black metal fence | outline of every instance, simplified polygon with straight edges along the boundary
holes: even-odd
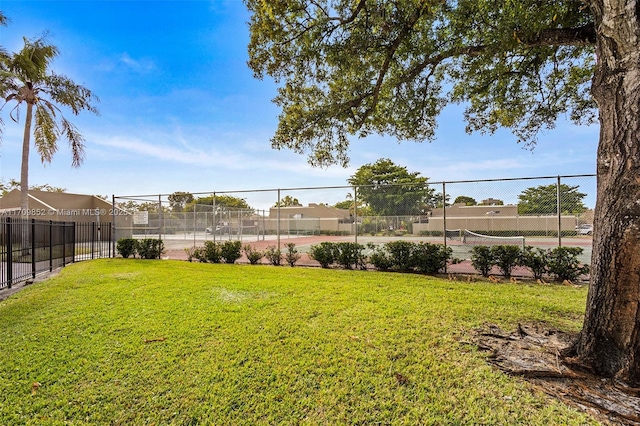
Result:
[[[102,223],[92,222],[86,223],[43,221],[10,217],[2,217],[0,221],[0,289],[9,288],[14,284],[33,278],[42,273],[49,272],[73,262],[111,256],[113,244],[111,223]]]

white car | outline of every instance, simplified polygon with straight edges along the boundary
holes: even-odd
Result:
[[[591,224],[583,224],[575,227],[578,235],[592,235],[593,231],[593,225]]]
[[[227,225],[217,225],[215,229],[215,233],[218,234],[226,234],[230,233],[230,227]],[[213,230],[210,226],[205,229],[205,233],[209,234],[213,234]]]

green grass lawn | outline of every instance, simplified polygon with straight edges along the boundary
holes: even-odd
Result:
[[[586,288],[516,284],[464,283],[408,274],[245,265],[199,264],[176,261],[151,261],[124,259],[105,259],[78,263],[64,268],[58,276],[34,285],[0,303],[0,425],[92,425],[299,424],[516,425],[573,425],[596,424],[594,420],[537,392],[521,379],[509,377],[486,364],[485,355],[469,343],[471,330],[488,321],[511,330],[519,322],[543,321],[562,330],[579,330],[585,305]]]

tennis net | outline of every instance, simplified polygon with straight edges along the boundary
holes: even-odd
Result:
[[[462,240],[463,244],[474,245],[516,245],[525,248],[525,236],[513,236],[509,237],[505,236],[492,236],[479,234],[465,229],[462,234]]]

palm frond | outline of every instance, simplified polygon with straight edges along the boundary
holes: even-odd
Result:
[[[66,76],[53,73],[49,69],[50,62],[58,55],[58,48],[48,42],[45,36],[32,40],[24,38],[24,46],[20,51],[10,55],[5,55],[0,45],[0,94],[6,103],[0,106],[0,111],[7,102],[16,102],[9,114],[12,120],[19,122],[20,107],[24,102],[34,106],[35,124],[33,130],[34,144],[43,163],[49,163],[58,149],[57,142],[62,136],[68,140],[72,153],[72,166],[79,167],[84,159],[84,139],[73,124],[63,117],[60,107],[67,107],[76,115],[85,110],[98,114],[98,109],[93,105],[100,100],[88,89],[74,82]],[[0,11],[0,25],[2,22],[2,15]]]
[[[84,139],[75,126],[70,122],[63,117],[61,119],[62,133],[69,142],[70,147],[72,152],[72,167],[79,167],[83,162],[85,157],[84,144]]]
[[[34,139],[34,143],[37,150],[43,163],[50,163],[54,154],[57,150],[57,142],[59,134],[56,124],[56,112],[50,103],[41,103],[36,107],[35,114]]]
[[[8,102],[8,96],[12,94],[16,95],[21,85],[16,80],[14,74],[6,69],[0,68],[0,95],[5,102]]]
[[[45,77],[44,82],[44,86],[41,90],[49,94],[52,100],[71,109],[76,116],[84,109],[99,115],[98,109],[91,104],[100,100],[87,88],[81,85],[76,84],[66,76],[53,73]]]
[[[23,37],[24,47],[18,52],[13,55],[7,62],[8,69],[21,79],[24,82],[37,82],[42,80],[46,75],[50,63],[58,54],[58,50],[56,46],[48,43],[45,36],[38,39],[32,40]]]
[[[17,123],[19,122],[20,112],[20,102],[18,102],[11,110],[9,114],[9,115],[12,120],[13,121]],[[13,98],[13,94],[7,98],[7,102]]]

